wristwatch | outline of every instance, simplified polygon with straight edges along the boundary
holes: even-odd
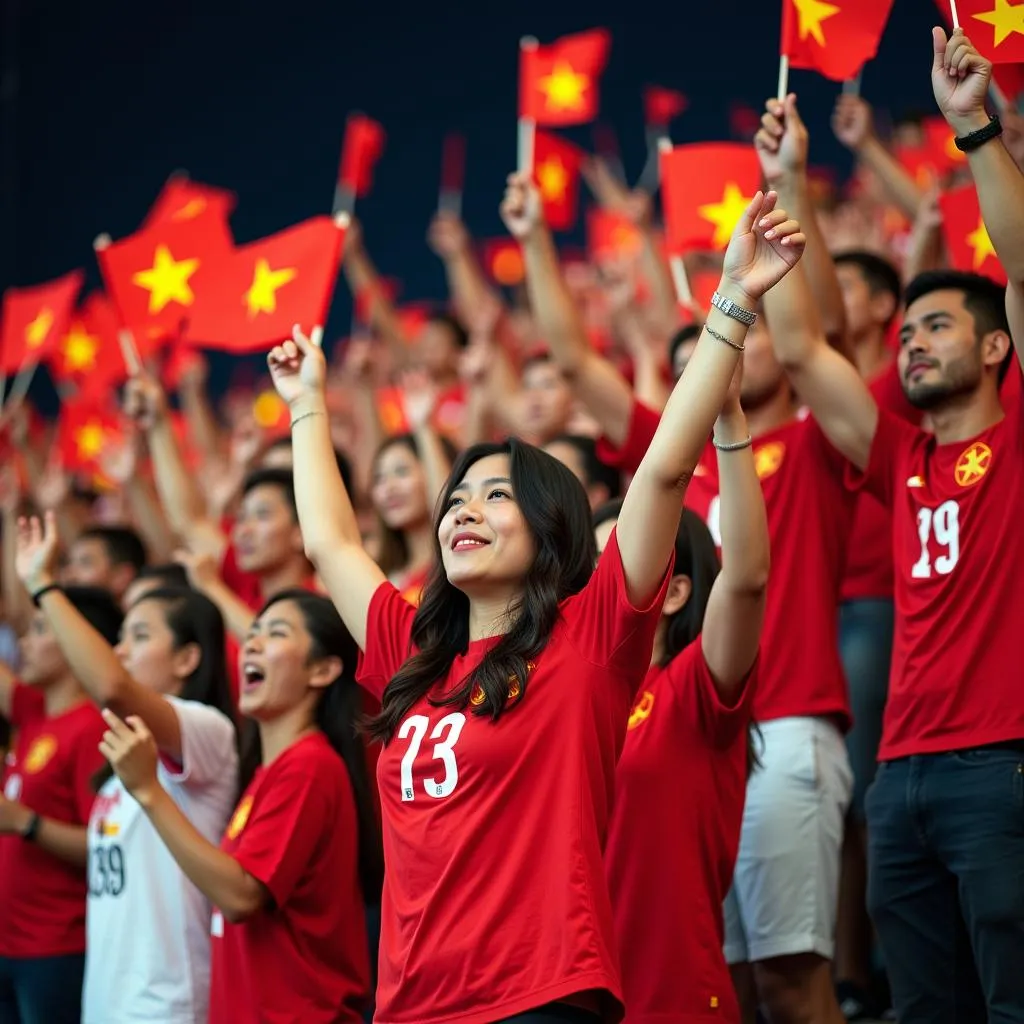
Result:
[[[38,813],[33,812],[28,824],[25,829],[21,834],[21,838],[27,842],[34,842],[42,819]]]
[[[715,290],[711,298],[711,304],[723,314],[748,326],[752,326],[756,322],[757,314],[738,305]]]

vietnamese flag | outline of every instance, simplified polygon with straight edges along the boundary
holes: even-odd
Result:
[[[188,326],[187,338],[190,343],[237,353],[260,351],[290,337],[294,323],[300,323],[308,330],[325,320],[337,278],[344,229],[328,216],[320,216],[258,241],[241,246],[216,265],[216,295],[197,309]]]
[[[945,193],[939,198],[943,217],[943,230],[951,260],[955,269],[986,275],[1002,284],[1007,284],[1007,275],[997,256],[982,217],[976,190],[972,184]]]
[[[150,228],[166,222],[177,222],[194,219],[202,214],[211,214],[226,222],[236,205],[236,198],[233,192],[194,182],[184,176],[178,175],[168,180],[147,216],[142,227]]]
[[[525,278],[525,267],[522,252],[518,242],[512,239],[502,238],[483,242],[481,248],[482,263],[489,277],[497,284],[507,287],[513,287],[522,283]]]
[[[126,433],[123,419],[108,396],[102,397],[80,396],[65,400],[61,403],[56,442],[56,449],[62,466],[68,471],[100,472],[99,459],[105,447],[121,444]]]
[[[398,322],[399,328],[406,342],[414,344],[419,340],[419,336],[434,311],[433,305],[421,301],[407,303],[395,309],[395,316]]]
[[[894,0],[783,0],[781,54],[788,57],[791,68],[814,70],[833,81],[844,81],[856,77],[865,63],[875,56]]]
[[[1024,91],[1024,64],[1000,64],[993,67],[993,80],[996,86],[1011,107],[1016,107]]]
[[[670,122],[680,115],[687,109],[688,103],[686,96],[679,92],[651,84],[644,89],[643,98],[646,125],[660,128],[668,126]]]
[[[546,223],[553,231],[565,231],[572,229],[577,217],[580,170],[585,154],[580,148],[551,133],[537,130],[534,143],[534,177],[539,189]]]
[[[586,123],[596,118],[599,106],[597,81],[605,66],[610,45],[610,35],[605,29],[595,29],[561,38],[550,45],[520,47],[519,117],[535,121],[536,125],[565,126]]]
[[[587,211],[586,219],[588,256],[595,262],[599,263],[609,259],[624,257],[634,257],[640,254],[643,242],[641,235],[636,226],[623,215],[595,206]]]
[[[23,366],[37,363],[48,357],[66,328],[83,282],[83,274],[79,269],[50,282],[33,286],[7,289],[3,295],[2,320],[0,327],[0,371],[6,374],[18,372]]]
[[[117,386],[127,378],[127,371],[118,339],[120,320],[112,303],[102,292],[96,291],[90,294],[70,319],[67,329],[59,339],[47,362],[55,382],[71,382],[79,389],[98,393]]]
[[[667,250],[673,254],[681,254],[690,249],[725,249],[738,220],[760,187],[761,171],[757,154],[751,146],[738,143],[700,143],[680,146],[661,153],[661,186],[665,219]]]
[[[386,138],[383,127],[376,121],[361,114],[351,114],[347,120],[339,168],[338,184],[348,190],[357,198],[365,196],[371,189],[374,166],[382,154]]]
[[[959,22],[965,33],[981,54],[995,64],[1011,64],[1024,62],[1024,4],[1019,0],[956,0]],[[949,0],[936,0],[948,26],[952,24]]]
[[[402,389],[395,387],[377,388],[376,395],[376,401],[378,416],[382,427],[386,435],[391,436],[407,432],[409,428],[405,413]]]

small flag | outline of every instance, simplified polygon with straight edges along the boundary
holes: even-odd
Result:
[[[598,80],[606,64],[610,43],[610,35],[605,29],[596,29],[561,38],[549,45],[520,49],[520,117],[534,120],[537,125],[562,126],[586,123],[597,116],[599,107]]]

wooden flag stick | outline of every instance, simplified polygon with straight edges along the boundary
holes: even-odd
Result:
[[[13,407],[17,407],[25,398],[29,390],[38,365],[35,360],[22,365],[15,377],[7,401]]]
[[[637,183],[637,187],[653,196],[657,192],[660,181],[660,159],[659,154],[662,148],[671,149],[672,144],[667,134],[667,128],[659,126],[647,126],[646,130],[647,152],[647,158]],[[664,148],[662,143],[666,144]]]
[[[681,255],[670,255],[668,260],[677,300],[680,304],[691,306],[693,302],[693,295],[683,259]],[[659,183],[661,163],[660,155],[671,151],[673,147],[671,140],[663,135],[658,141],[658,160],[657,164]]]
[[[778,80],[777,97],[780,100],[784,100],[788,92],[789,58],[786,54],[780,57]]]
[[[534,165],[534,155],[536,127],[536,121],[532,118],[519,117],[518,121],[517,144],[517,168],[520,173],[532,174]],[[539,46],[539,42],[535,37],[525,36],[520,39],[520,50],[534,50]]]
[[[960,27],[959,17],[956,4],[956,0],[950,0],[951,18],[954,31]]]
[[[143,370],[143,363],[132,333],[129,329],[123,329],[118,332],[118,340],[126,368],[130,377],[138,377]]]
[[[861,69],[854,78],[848,79],[843,82],[842,91],[844,95],[860,96],[862,83],[863,69]]]
[[[350,185],[339,182],[336,186],[332,208],[332,215],[336,217],[341,214],[347,214],[350,218],[354,212],[355,204],[355,191]]]

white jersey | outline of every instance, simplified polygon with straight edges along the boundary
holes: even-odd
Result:
[[[82,1024],[131,1024],[159,1021],[163,1024],[205,1024],[208,1014],[210,967],[210,904],[182,872],[139,805],[115,776],[102,787],[94,803],[89,824],[89,892],[87,904],[87,945]],[[233,724],[222,713],[204,704],[167,697],[179,716],[182,741],[182,765],[178,772],[161,760],[158,769],[160,783],[193,825],[210,842],[218,845],[237,796],[238,762]]]

